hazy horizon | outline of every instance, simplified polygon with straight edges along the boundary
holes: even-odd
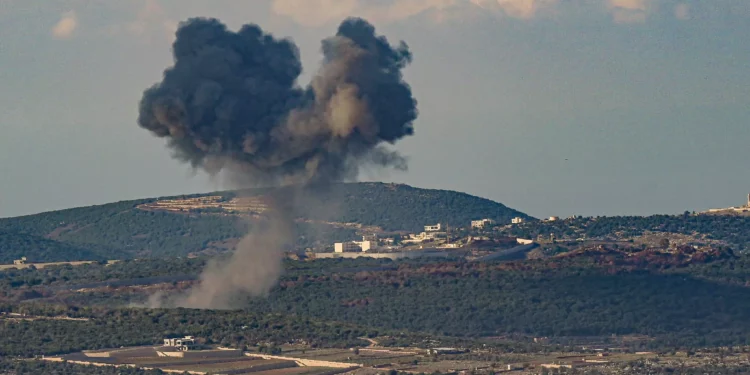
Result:
[[[254,2],[149,0],[114,3],[90,3],[66,0],[44,5],[28,2],[0,2],[0,79],[0,112],[5,133],[0,139],[0,218],[114,201],[225,190],[229,187],[172,160],[168,148],[136,126],[137,106],[143,90],[159,80],[164,69],[171,64],[170,45],[176,23],[194,16],[215,16],[235,29],[245,23],[256,23],[277,36],[291,37],[299,47],[305,71],[299,83],[305,85],[318,67],[320,38],[332,34],[340,20],[351,15],[367,18],[393,42],[405,40],[414,54],[414,62],[404,72],[420,105],[414,135],[394,145],[410,160],[408,172],[374,171],[361,179],[403,183],[422,188],[454,190],[491,199],[535,217],[581,215],[646,215],[742,205],[750,189],[750,178],[743,169],[749,157],[750,119],[750,52],[743,37],[750,32],[750,1],[733,0],[709,4],[695,0],[596,0],[567,2],[551,0],[408,0],[379,2],[264,0]]]

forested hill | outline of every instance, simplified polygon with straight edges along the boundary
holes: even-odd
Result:
[[[6,232],[0,231],[0,263],[9,263],[24,256],[36,262],[49,262],[79,260],[104,260],[104,257],[91,249],[83,248],[67,243],[52,240],[39,236],[15,232]]]
[[[446,190],[422,189],[402,184],[370,183],[356,183],[352,184],[339,184],[325,191],[314,194],[313,199],[304,199],[305,204],[298,209],[300,216],[320,220],[332,220],[342,222],[350,222],[381,227],[385,230],[398,230],[421,231],[424,225],[438,223],[464,227],[468,226],[471,220],[489,218],[501,223],[509,223],[513,217],[529,218],[527,215],[497,202],[463,193]]]
[[[219,250],[225,248],[247,231],[248,222],[230,211],[215,206],[225,204],[245,207],[250,215],[263,214],[263,204],[270,195],[277,202],[289,202],[293,193],[297,198],[299,193],[290,189],[255,189],[238,192],[221,192],[186,196],[164,197],[121,202],[49,212],[27,216],[0,219],[0,232],[6,233],[8,241],[0,241],[0,257],[3,261],[27,253],[30,261],[55,260],[80,260],[88,258],[86,251],[111,259],[158,256],[179,256],[208,249]],[[528,217],[522,213],[490,200],[452,191],[423,189],[397,184],[371,183],[336,184],[335,186],[297,200],[296,216],[301,220],[297,225],[300,247],[315,246],[355,238],[357,225],[380,227],[384,230],[399,230],[418,231],[425,225],[439,222],[455,226],[467,226],[472,219],[489,218],[507,224],[513,216]],[[176,202],[178,209],[167,205]],[[61,243],[68,247],[54,247]]]

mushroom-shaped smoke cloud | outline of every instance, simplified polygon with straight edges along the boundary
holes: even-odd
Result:
[[[144,92],[140,105],[139,125],[157,136],[166,138],[176,158],[213,175],[225,170],[247,182],[262,185],[294,184],[301,186],[324,186],[328,183],[355,179],[361,166],[372,165],[405,169],[406,161],[400,154],[383,147],[413,133],[412,123],[417,117],[416,101],[408,84],[403,80],[401,71],[411,60],[411,53],[404,42],[394,47],[364,19],[347,19],[339,27],[336,35],[322,41],[323,62],[308,87],[300,87],[296,81],[302,70],[297,47],[290,40],[274,38],[255,25],[246,25],[234,33],[216,19],[195,18],[182,23],[178,29],[173,47],[174,65],[165,70],[163,80]],[[273,223],[267,226],[263,236],[251,233],[241,241],[229,261],[209,265],[201,277],[201,283],[186,295],[173,299],[168,303],[188,307],[211,308],[229,307],[239,294],[262,294],[272,287],[280,273],[284,244],[288,241],[291,216],[287,209],[277,205]]]

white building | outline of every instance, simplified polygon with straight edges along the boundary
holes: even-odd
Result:
[[[183,338],[172,338],[164,339],[164,345],[162,346],[176,347],[178,350],[185,351],[192,349],[196,347],[195,339],[191,336],[186,336]]]
[[[704,213],[719,213],[733,211],[733,212],[744,213],[750,211],[750,194],[748,194],[747,201],[746,205],[745,205],[738,207],[719,208],[717,209],[709,209],[708,211],[704,211]]]
[[[558,221],[559,219],[559,217],[557,216],[550,216],[548,220],[549,221]]]
[[[428,349],[428,353],[431,354],[457,354],[464,353],[468,352],[468,350],[461,348],[444,347],[442,348],[436,348]]]
[[[427,232],[437,232],[441,231],[442,227],[443,226],[439,223],[435,225],[430,225],[424,226],[424,231]]]
[[[366,252],[370,250],[374,249],[377,247],[377,243],[374,241],[363,241],[359,243],[361,251]]]
[[[429,240],[435,239],[437,233],[435,232],[422,232],[418,234],[409,234],[409,238],[407,239],[403,239],[402,242],[405,243],[420,243]]]
[[[410,238],[414,239],[427,240],[433,240],[439,237],[440,232],[422,232],[422,233],[414,235],[415,234],[410,234]]]
[[[520,217],[515,217],[511,219],[512,224],[519,224],[524,222],[524,219]]]
[[[334,247],[334,251],[337,253],[352,252],[357,252],[361,251],[361,247],[359,246],[359,242],[353,241],[348,241],[350,242],[336,243],[335,243]]]
[[[378,244],[374,241],[363,241],[359,242],[355,241],[348,242],[340,243],[335,243],[334,248],[335,253],[355,252],[365,252],[376,248]]]
[[[471,227],[477,229],[481,229],[487,227],[485,226],[494,225],[495,221],[491,219],[485,218],[486,219],[477,220],[473,220],[471,223]]]
[[[438,246],[438,248],[447,248],[451,249],[460,248],[460,244],[456,243],[448,243]]]

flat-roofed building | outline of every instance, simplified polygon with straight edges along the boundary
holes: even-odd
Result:
[[[437,232],[441,231],[442,227],[443,226],[439,223],[435,225],[430,225],[424,226],[424,231],[427,232]]]
[[[471,227],[477,229],[481,229],[486,227],[487,226],[494,225],[495,221],[491,219],[487,218],[479,220],[473,220],[471,223]]]

